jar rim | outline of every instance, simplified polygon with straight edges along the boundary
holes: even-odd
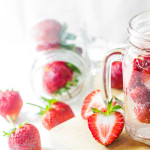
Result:
[[[128,30],[129,36],[130,34],[129,40],[132,45],[142,50],[150,50],[150,10],[146,11],[145,11],[138,14],[131,18],[129,22]]]

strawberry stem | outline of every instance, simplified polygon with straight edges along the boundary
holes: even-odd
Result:
[[[67,95],[68,93],[69,98],[72,98],[72,96],[68,90],[67,88],[66,90]]]
[[[15,129],[16,127],[14,123],[9,115],[6,116],[7,119],[11,124]]]
[[[38,105],[30,103],[25,103],[27,104],[35,106],[40,108],[41,109],[46,109]]]

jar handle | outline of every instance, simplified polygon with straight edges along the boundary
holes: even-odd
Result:
[[[124,48],[117,48],[119,49],[114,49],[109,52],[105,57],[102,62],[102,65],[101,70],[102,68],[101,75],[101,88],[102,98],[105,100],[110,100],[112,96],[111,91],[111,66],[112,62],[117,61],[122,61]]]

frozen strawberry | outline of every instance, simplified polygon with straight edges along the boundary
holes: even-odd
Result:
[[[6,119],[8,119],[9,116],[12,120],[14,120],[18,117],[19,113],[20,112],[23,105],[23,103],[22,98],[21,98],[19,93],[16,91],[8,91],[8,90],[4,92],[0,91],[0,115],[4,117]]]
[[[144,69],[142,73],[142,82],[149,91],[150,89],[150,67],[149,67],[145,69]]]
[[[8,143],[10,150],[41,150],[42,148],[41,149],[41,144],[40,135],[38,129],[34,126],[30,124],[23,124],[21,125],[17,128],[15,128],[9,133],[4,132],[4,136],[8,136],[9,137],[8,142]]]
[[[32,35],[35,40],[38,44],[53,44],[51,45],[55,44],[59,44],[60,42],[60,36],[61,28],[61,24],[55,20],[51,19],[46,19],[48,20],[45,20],[37,24],[32,30]]]
[[[142,71],[143,69],[143,64],[144,66],[143,61],[141,58],[135,58],[133,62],[133,69],[137,71]]]
[[[56,62],[50,63],[46,65],[44,69],[43,80],[43,84],[45,89],[48,93],[52,94],[61,88],[65,86],[67,82],[72,80],[73,76],[73,71],[69,68],[65,62],[58,61]]]
[[[143,60],[143,67],[146,68],[150,66],[150,56],[145,56]]]
[[[140,104],[150,105],[150,92],[145,88],[147,87],[142,86],[140,87],[138,87],[134,89],[129,93],[131,100],[133,100],[135,103]]]
[[[133,69],[130,79],[128,86],[128,91],[130,91],[136,88],[137,87],[138,87],[142,86],[141,77],[142,72],[141,74],[141,72]]]
[[[134,112],[137,119],[139,121],[143,123],[145,123],[150,124],[150,107],[147,107],[143,105],[144,106],[138,105],[134,107]]]
[[[88,125],[90,130],[92,134],[95,139],[95,140],[104,145],[108,145],[112,143],[119,135],[122,131],[124,126],[124,120],[123,115],[119,112],[117,112],[115,111],[122,107],[119,106],[119,105],[112,106],[112,99],[108,104],[106,112],[103,112],[95,108],[92,109],[94,113],[90,117],[89,115],[88,121]]]
[[[105,110],[106,112],[107,107],[103,99],[102,100],[101,92],[100,90],[96,90],[92,92],[91,92],[85,99],[83,103],[81,111],[81,115],[83,119],[89,119],[87,118],[94,113],[92,111],[91,108],[96,108],[104,112]],[[117,101],[113,100],[113,106],[117,103],[115,102]]]
[[[117,61],[119,62],[114,62],[112,63],[111,72],[111,87],[114,88],[119,89],[123,88],[123,82],[122,67],[122,62],[121,62]]]
[[[48,130],[49,130],[58,125],[74,117],[74,114],[72,110],[69,105],[68,105],[63,102],[58,101],[55,99],[51,99],[51,100],[44,98],[42,99],[48,102],[48,105],[44,108],[42,107],[34,104],[28,103],[27,104],[33,105],[39,107],[41,110],[39,114],[40,116],[41,114],[42,123],[44,127]]]

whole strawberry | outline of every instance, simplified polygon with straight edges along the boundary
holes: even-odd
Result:
[[[21,125],[17,128],[15,128],[8,133],[4,132],[4,136],[8,136],[9,137],[8,142],[8,143],[10,150],[41,150],[41,144],[40,135],[38,129],[34,126],[30,124],[23,124]]]
[[[44,88],[48,93],[58,95],[56,94],[62,95],[62,93],[66,92],[69,96],[70,98],[71,96],[71,95],[68,90],[73,86],[76,86],[78,82],[77,75],[81,74],[80,70],[75,66],[73,64],[59,61],[55,61],[57,62],[50,63],[45,66],[43,76],[43,84]],[[73,74],[75,72],[77,73],[74,77]]]
[[[107,111],[103,112],[99,110],[96,108],[92,108],[92,111],[95,113],[90,116],[89,115],[88,121],[88,125],[90,130],[92,134],[95,139],[95,140],[104,145],[108,145],[112,143],[119,135],[122,131],[124,126],[124,120],[123,115],[119,112],[116,111],[121,108],[119,105],[112,106],[112,103],[113,99],[111,99],[107,106]]]
[[[112,63],[111,72],[111,87],[116,89],[120,89],[123,88],[123,82],[122,67],[122,62],[117,61]]]
[[[54,49],[55,45],[57,48],[58,44],[59,46],[60,40],[61,24],[55,20],[51,19],[46,19],[48,20],[45,20],[37,24],[32,30],[32,35],[34,39],[38,44],[38,48],[44,47],[42,48],[46,49],[50,49],[52,46]],[[41,50],[43,49],[39,49],[37,50]]]
[[[50,100],[45,98],[41,98],[44,100],[48,102],[48,106],[47,104],[45,108],[44,108],[40,106],[34,104],[28,103],[27,104],[33,105],[38,107],[42,110],[38,113],[41,117],[42,123],[44,127],[48,130],[49,130],[58,125],[74,117],[74,114],[72,110],[69,105],[68,105],[63,102],[57,101],[56,99],[52,99]]]
[[[4,92],[0,91],[0,115],[4,117],[6,119],[8,119],[9,116],[12,120],[14,120],[18,117],[19,113],[20,112],[23,105],[23,103],[22,98],[21,98],[19,93],[16,91],[8,91],[8,90]]]

